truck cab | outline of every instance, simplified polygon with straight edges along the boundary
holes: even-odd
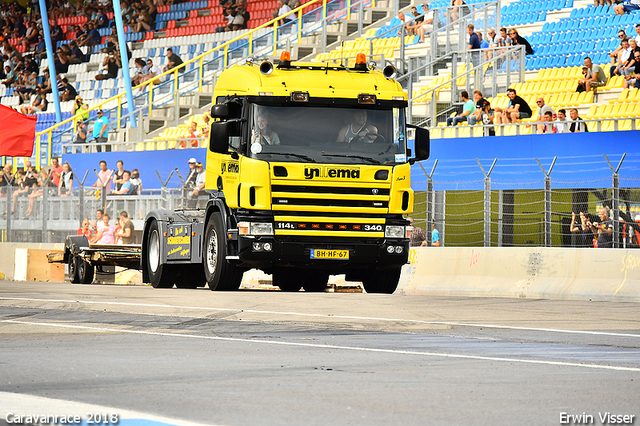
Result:
[[[268,62],[235,66],[223,72],[216,83],[206,170],[206,188],[211,195],[200,227],[203,233],[201,253],[204,278],[212,289],[237,288],[243,271],[255,267],[273,275],[273,284],[286,291],[322,291],[326,286],[330,274],[346,274],[347,280],[362,281],[367,292],[391,293],[397,288],[401,267],[407,262],[409,249],[406,215],[412,212],[414,195],[410,185],[410,164],[429,157],[429,132],[411,125],[415,130],[415,156],[409,148],[405,114],[407,95],[393,78],[394,69],[376,70],[360,59],[354,68],[324,64],[292,63],[285,57],[277,67]]]

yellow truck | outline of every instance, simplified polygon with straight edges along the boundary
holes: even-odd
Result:
[[[157,210],[150,212],[145,221],[140,261],[144,281],[161,288],[209,286],[211,290],[238,290],[244,270],[256,268],[272,275],[274,284],[284,291],[324,291],[330,274],[345,274],[348,281],[361,281],[366,291],[373,293],[393,293],[397,287],[402,266],[407,262],[409,249],[408,222],[404,217],[412,211],[414,196],[410,184],[410,164],[429,157],[429,134],[427,130],[406,124],[407,95],[396,81],[393,66],[379,71],[360,54],[353,68],[328,64],[291,62],[284,54],[279,64],[250,61],[245,65],[231,67],[220,75],[216,83],[206,167],[206,188],[210,194],[205,208],[175,211]],[[83,252],[82,243],[70,242],[70,253],[79,253],[85,261],[96,254]],[[75,265],[74,270],[86,275],[83,260],[74,262],[72,254],[64,258]],[[407,128],[415,134],[413,154],[408,147]],[[79,277],[83,282],[93,277]]]

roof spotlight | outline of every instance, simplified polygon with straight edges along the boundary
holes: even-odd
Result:
[[[273,71],[273,64],[269,61],[264,61],[260,66],[260,72],[265,75],[270,75]]]
[[[387,65],[383,70],[383,75],[388,79],[392,79],[396,77],[397,73],[397,72],[394,66],[390,65]]]

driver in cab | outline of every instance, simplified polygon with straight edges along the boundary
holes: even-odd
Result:
[[[340,143],[347,142],[347,143],[356,142],[373,143],[378,137],[378,128],[367,123],[367,110],[357,110],[354,114],[352,123],[343,127],[339,132],[336,142]]]
[[[272,129],[270,125],[268,116],[266,114],[262,114],[257,118],[256,122],[257,126],[252,132],[251,143],[259,143],[262,145],[280,145],[280,139],[278,134],[274,131]]]

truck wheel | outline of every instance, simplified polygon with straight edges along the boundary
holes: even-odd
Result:
[[[70,253],[69,252],[67,264],[68,266],[68,274],[70,282],[75,284],[80,283],[80,281],[78,275],[78,271],[76,267],[76,257]]]
[[[226,260],[226,242],[225,240],[226,230],[220,213],[214,212],[210,217],[206,227],[204,243],[204,275],[209,287],[211,291],[231,291],[236,290],[240,287],[243,271],[235,266],[230,264]]]
[[[399,281],[401,270],[402,269],[399,268],[395,269],[379,271],[368,274],[364,277],[363,282],[364,289],[368,293],[377,293],[392,294],[397,288]]]
[[[297,292],[301,289],[302,285],[300,284],[301,280],[300,276],[295,269],[289,268],[284,268],[275,270],[272,275],[273,285],[279,287],[281,291],[286,292]]]
[[[319,271],[313,271],[314,273],[304,278],[303,289],[304,287],[305,292],[323,292],[326,290],[329,276],[328,274],[324,274]]]
[[[83,284],[91,284],[93,281],[95,273],[95,269],[94,266],[87,262],[83,259],[77,256],[75,261],[76,265],[76,271],[78,277],[78,281]]]
[[[175,281],[175,270],[171,265],[161,264],[160,239],[160,234],[157,221],[153,221],[150,226],[147,239],[146,250],[143,254],[145,256],[144,260],[145,264],[144,265],[147,270],[151,285],[155,288],[172,288]]]

